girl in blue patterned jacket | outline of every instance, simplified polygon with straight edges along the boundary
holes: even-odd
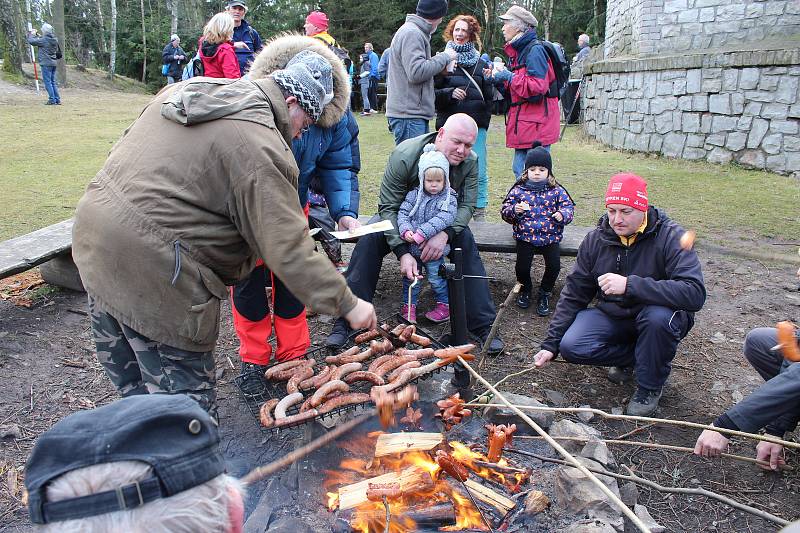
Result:
[[[502,219],[513,225],[513,234],[517,244],[516,275],[518,282],[522,284],[522,290],[517,299],[517,305],[524,309],[530,306],[532,282],[530,273],[534,254],[540,254],[544,257],[545,267],[538,293],[537,310],[539,316],[549,316],[549,298],[560,270],[560,243],[563,237],[564,226],[572,221],[574,204],[569,194],[554,178],[550,153],[537,140],[528,152],[525,163],[525,169],[516,183],[509,191],[502,205],[501,212]]]

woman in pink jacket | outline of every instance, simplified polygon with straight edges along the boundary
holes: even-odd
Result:
[[[203,76],[218,78],[241,78],[241,73],[232,42],[234,27],[233,18],[226,12],[215,14],[204,28],[203,35],[198,43],[200,54],[204,69]]]
[[[536,31],[537,20],[530,12],[516,5],[499,17],[504,21],[502,29],[506,42],[504,49],[509,58],[508,68],[497,71],[486,70],[485,75],[492,76],[496,85],[501,85],[510,97],[511,102],[506,121],[506,146],[515,150],[512,169],[516,178],[522,173],[528,151],[537,139],[549,152],[549,145],[558,141],[559,134],[560,114],[556,85],[556,76],[546,51],[539,41]]]

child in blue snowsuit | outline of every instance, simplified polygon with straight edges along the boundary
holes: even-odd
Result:
[[[550,315],[549,299],[560,270],[560,243],[563,237],[563,227],[572,221],[574,204],[567,191],[556,181],[552,171],[552,160],[549,152],[537,141],[528,152],[525,163],[525,169],[516,183],[509,191],[501,207],[501,217],[507,222],[513,225],[513,234],[516,241],[517,255],[515,268],[517,281],[522,284],[522,290],[517,299],[517,305],[524,309],[530,306],[532,283],[530,272],[534,254],[542,254],[545,264],[545,268],[538,292],[537,313],[540,317]]]
[[[434,144],[428,144],[424,148],[418,164],[419,187],[409,192],[400,207],[397,220],[399,233],[404,240],[410,243],[410,253],[420,262],[421,247],[427,240],[453,224],[457,209],[457,193],[450,187],[449,176],[449,163],[443,153],[436,151]],[[427,276],[436,298],[436,305],[433,310],[425,314],[426,318],[436,323],[444,322],[449,319],[449,305],[447,281],[438,275],[438,271],[449,251],[449,246],[446,246],[440,259],[424,263]],[[412,288],[410,307],[408,302],[403,305],[402,316],[411,322],[416,322],[416,307],[419,290],[419,284]],[[403,277],[403,297],[405,301],[411,281]]]

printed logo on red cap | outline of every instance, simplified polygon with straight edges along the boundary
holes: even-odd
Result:
[[[641,211],[646,211],[648,207],[647,184],[645,180],[639,176],[634,174],[624,173],[613,176],[610,181],[607,190],[605,200],[606,205],[613,204],[617,204],[626,205]]]

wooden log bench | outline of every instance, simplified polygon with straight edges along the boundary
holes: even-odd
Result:
[[[11,276],[38,266],[43,279],[49,284],[83,292],[83,285],[71,255],[73,219],[69,219],[25,235],[0,242],[0,279]],[[516,249],[511,226],[505,223],[473,221],[470,226],[480,252],[515,253]],[[561,243],[561,255],[566,256],[575,256],[584,237],[594,228],[570,225],[565,228],[564,238]],[[364,214],[358,219],[365,224],[372,216]]]

